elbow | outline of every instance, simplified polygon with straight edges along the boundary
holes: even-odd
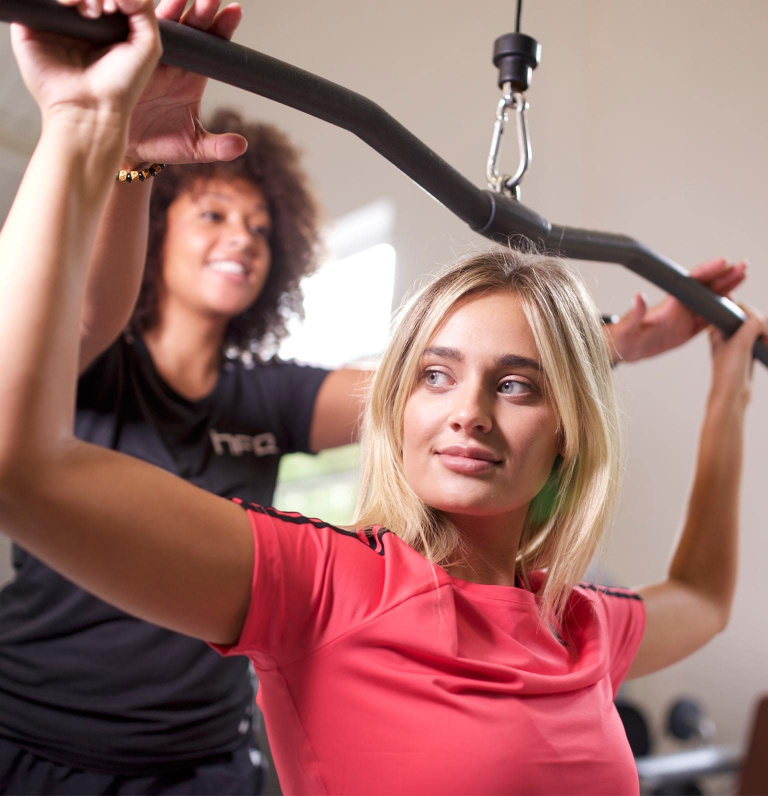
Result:
[[[667,580],[673,587],[678,596],[679,616],[689,617],[691,621],[710,631],[712,637],[726,630],[730,620],[736,587],[736,568],[723,565],[715,571],[709,570],[704,578],[699,573],[683,572],[671,572]]]
[[[0,449],[0,501],[6,505],[12,504],[29,498],[31,485],[41,480],[39,463],[33,457],[29,457],[17,447],[14,446],[6,449]]]
[[[59,467],[66,467],[68,445],[45,444],[35,443],[33,436],[17,435],[4,435],[0,433],[0,501],[7,506],[28,503],[33,500],[43,484],[57,478],[62,471]]]
[[[727,627],[730,621],[732,601],[732,595],[719,595],[715,596],[709,595],[702,600],[700,610],[704,618],[705,616],[709,638],[713,638],[724,631]]]
[[[732,606],[732,600],[723,601],[725,604],[719,606],[719,610],[716,611],[715,620],[715,630],[714,634],[716,635],[724,631],[727,627],[730,621]]]
[[[724,578],[720,585],[720,589],[708,594],[709,609],[711,613],[714,630],[713,635],[723,632],[727,627],[730,621],[735,593],[736,582],[735,578]]]
[[[50,434],[40,430],[39,425],[34,422],[34,412],[30,409],[32,402],[25,394],[25,390],[9,391],[0,394],[0,497],[4,502],[15,499],[24,489],[24,485],[32,480],[47,455],[55,455],[55,445],[50,444]],[[43,437],[48,437],[47,444]]]
[[[29,466],[24,462],[25,457],[23,443],[18,434],[14,433],[11,429],[0,427],[0,498],[4,502],[14,494],[18,488],[20,479],[28,477],[30,471]]]

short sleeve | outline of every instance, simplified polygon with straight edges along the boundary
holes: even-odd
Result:
[[[640,595],[628,589],[606,589],[601,594],[598,602],[604,613],[608,632],[610,655],[609,671],[614,698],[631,665],[645,633],[645,605]]]
[[[322,384],[331,371],[321,368],[296,363],[274,360],[266,364],[263,375],[269,381],[264,393],[273,403],[275,414],[280,424],[285,445],[283,453],[302,452],[309,452],[309,440],[316,398]]]
[[[119,380],[126,365],[126,344],[122,336],[98,356],[94,360],[82,374],[78,381],[77,396],[78,404],[87,407],[96,407],[105,406],[114,402]]]
[[[77,410],[75,418],[75,434],[80,438],[103,447],[112,448],[116,446],[116,429],[118,410],[124,390],[129,357],[128,345],[122,336],[94,360],[79,378],[77,388]]]
[[[379,556],[371,552],[369,544],[362,544],[357,532],[341,529],[318,520],[251,504],[245,504],[254,537],[254,562],[251,601],[240,639],[231,647],[212,646],[221,653],[248,655],[260,669],[270,669],[301,658],[343,633],[360,618],[358,610],[364,611],[366,592],[376,588]]]
[[[646,617],[644,603],[638,594],[628,589],[592,587],[595,591],[595,606],[606,632],[606,641],[608,648],[608,671],[613,691],[614,697],[627,673],[641,643],[645,628]]]

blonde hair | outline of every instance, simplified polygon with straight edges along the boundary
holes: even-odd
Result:
[[[355,519],[357,527],[382,524],[435,564],[449,565],[462,548],[462,539],[450,520],[424,503],[410,487],[404,475],[402,451],[402,423],[406,403],[418,379],[422,354],[446,317],[459,301],[474,294],[506,290],[518,296],[538,349],[545,376],[545,394],[556,410],[562,442],[561,453],[546,485],[530,504],[517,553],[517,567],[524,580],[532,569],[547,569],[547,578],[538,604],[543,616],[561,616],[569,591],[584,573],[612,516],[617,496],[620,470],[620,443],[617,400],[598,311],[583,284],[563,261],[546,255],[524,253],[498,247],[469,257],[447,268],[420,290],[399,312],[392,335],[372,385],[371,397],[364,420],[360,494]]]

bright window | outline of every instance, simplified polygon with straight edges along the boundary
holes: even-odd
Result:
[[[395,250],[389,242],[394,218],[393,208],[389,202],[377,202],[344,217],[329,232],[326,246],[332,256],[317,272],[301,281],[306,320],[289,323],[289,337],[280,348],[280,357],[333,368],[376,359],[386,344],[391,317],[395,272]],[[294,511],[341,525],[350,524],[356,500],[358,476],[358,445],[351,445],[323,452],[316,456],[293,454],[282,458],[274,502],[277,508]]]
[[[316,273],[302,280],[301,287],[304,298],[305,320],[288,323],[290,336],[281,347],[280,356],[285,359],[295,359],[327,367],[337,367],[358,361],[374,359],[383,349],[386,343],[390,322],[395,270],[395,249],[387,243],[380,243],[343,259],[327,262]]]

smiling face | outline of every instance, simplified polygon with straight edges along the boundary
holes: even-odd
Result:
[[[410,486],[426,504],[446,514],[464,533],[489,525],[496,528],[522,527],[529,503],[547,481],[559,450],[558,418],[544,391],[544,376],[534,338],[517,295],[506,291],[497,291],[464,300],[453,309],[431,339],[421,359],[418,381],[407,401],[403,419],[403,467]]]
[[[271,221],[267,203],[262,192],[251,183],[240,179],[233,180],[211,179],[194,184],[191,189],[178,195],[168,208],[160,293],[161,313],[176,306],[209,316],[214,315],[225,321],[242,313],[258,298],[268,277],[271,260],[269,240]]]

